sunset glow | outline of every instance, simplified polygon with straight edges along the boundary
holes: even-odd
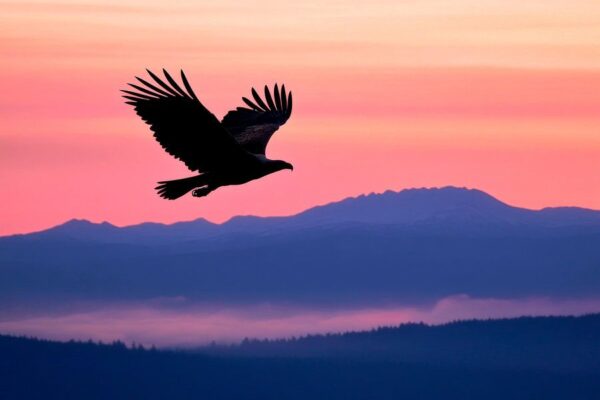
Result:
[[[0,173],[2,205],[0,212],[0,235],[39,230],[75,217],[123,225],[149,221],[171,222],[202,217],[218,222],[239,214],[284,215],[357,194],[405,188],[454,185],[479,188],[511,204],[530,208],[571,205],[600,209],[600,2],[559,0],[524,2],[495,0],[334,2],[233,1],[98,1],[76,2],[68,1],[0,1],[0,50],[3,56],[0,98]],[[193,175],[183,165],[163,152],[146,126],[122,100],[118,91],[146,68],[184,69],[201,101],[219,117],[240,104],[251,88],[281,82],[294,92],[294,111],[288,123],[276,134],[269,147],[268,156],[294,163],[294,172],[281,172],[244,186],[220,189],[203,200],[189,197],[173,202],[162,200],[153,191],[156,181]]]

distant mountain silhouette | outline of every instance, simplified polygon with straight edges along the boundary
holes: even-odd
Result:
[[[286,217],[237,216],[222,224],[214,224],[202,218],[196,220],[171,224],[145,223],[119,228],[107,222],[97,224],[84,220],[74,219],[48,230],[14,237],[49,238],[67,238],[81,240],[140,243],[144,242],[193,240],[235,233],[253,233],[317,227],[346,226],[353,224],[384,224],[388,225],[457,227],[461,229],[499,227],[511,227],[520,229],[558,227],[591,227],[600,229],[600,211],[574,207],[561,207],[532,210],[510,206],[479,190],[453,187],[407,189],[399,192],[389,191],[379,194],[363,195],[312,208],[298,214]]]
[[[181,296],[191,300],[230,302],[274,301],[339,304],[406,301],[430,301],[456,294],[465,294],[475,297],[513,297],[530,296],[597,297],[600,281],[600,212],[578,208],[549,208],[537,211],[509,206],[480,191],[447,187],[439,189],[415,189],[361,196],[314,208],[290,217],[237,217],[219,226],[202,219],[169,225],[149,223],[121,228],[106,223],[98,224],[75,220],[42,232],[0,238],[0,300],[7,304],[19,304],[24,301],[59,299],[115,300]]]
[[[107,222],[95,223],[86,220],[74,219],[53,228],[40,232],[30,234],[32,238],[41,239],[69,239],[111,242],[130,242],[134,243],[160,241],[176,241],[197,238],[217,234],[219,226],[201,218],[193,221],[175,223],[169,225],[149,222],[120,228]]]
[[[372,223],[395,224],[438,223],[448,222],[481,223],[501,223],[518,225],[537,224],[544,226],[563,226],[585,224],[600,224],[600,211],[573,207],[547,208],[540,210],[532,210],[510,206],[479,190],[453,187],[425,189],[409,189],[398,192],[388,191],[381,194],[365,195],[310,209],[296,216],[297,219],[314,223],[349,221]]]
[[[265,342],[247,341],[240,346],[204,348],[197,352],[128,349],[121,342],[110,345],[74,342],[62,343],[4,336],[0,336],[0,398],[5,399],[167,399],[288,399],[293,400],[316,399],[338,400],[371,399],[488,399],[492,400],[529,399],[597,399],[600,392],[600,315],[580,317],[522,318],[516,319],[460,322],[437,327],[414,324],[365,332],[309,337],[296,340]]]

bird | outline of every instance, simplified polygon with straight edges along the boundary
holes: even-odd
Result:
[[[286,93],[285,84],[280,87],[275,83],[272,96],[268,86],[264,87],[264,101],[255,89],[251,89],[253,100],[242,97],[244,105],[229,111],[220,122],[200,101],[194,92],[183,70],[180,71],[183,89],[163,67],[164,79],[147,69],[150,78],[144,79],[136,76],[137,83],[128,83],[129,87],[122,90],[125,103],[133,106],[136,113],[150,128],[155,138],[167,153],[184,163],[190,170],[199,173],[194,176],[174,180],[160,181],[155,189],[160,197],[170,200],[178,199],[191,191],[194,197],[203,197],[220,187],[230,185],[240,185],[284,169],[293,170],[293,165],[283,160],[274,160],[266,158],[266,147],[271,137],[290,117],[292,110],[292,92]]]

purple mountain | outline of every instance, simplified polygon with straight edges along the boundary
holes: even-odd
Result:
[[[414,189],[361,196],[314,208],[290,217],[237,217],[219,226],[202,219],[169,225],[148,223],[120,228],[109,224],[74,220],[42,232],[0,238],[0,304],[20,306],[25,302],[72,301],[117,301],[175,297],[204,302],[273,302],[334,304],[339,305],[405,301],[422,302],[458,294],[480,297],[579,297],[594,298],[600,296],[600,212],[578,208],[553,208],[531,210],[509,206],[481,191],[448,187],[437,189]]]
[[[298,229],[366,224],[404,226],[433,226],[467,228],[513,227],[522,229],[533,228],[600,227],[600,211],[574,207],[545,208],[540,210],[533,210],[510,206],[480,190],[451,187],[437,188],[407,189],[399,192],[387,191],[380,194],[361,195],[325,205],[315,207],[295,215],[284,217],[237,216],[222,224],[214,224],[202,218],[191,221],[172,224],[146,223],[119,228],[107,222],[97,224],[84,220],[75,219],[41,232],[18,236],[37,238],[65,238],[111,242],[152,243],[158,241],[187,241],[238,233],[264,233]]]

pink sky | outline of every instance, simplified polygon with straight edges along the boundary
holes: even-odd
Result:
[[[99,1],[0,1],[0,50],[3,56],[0,97],[0,235],[42,229],[74,217],[120,225],[149,221],[169,222],[204,217],[217,222],[239,214],[278,215],[294,213],[312,206],[367,192],[413,187],[454,185],[480,188],[511,204],[533,208],[562,205],[576,205],[600,209],[600,3],[588,1],[457,0],[381,1],[284,2],[280,1],[159,2],[155,0]],[[122,102],[118,90],[147,67],[157,69],[164,66],[174,71],[183,67],[200,99],[220,118],[254,87],[283,81],[294,93],[294,115],[270,143],[268,156],[293,162],[294,172],[285,171],[241,187],[222,188],[204,199],[187,198],[174,202],[163,201],[152,191],[156,181],[192,175],[184,166],[163,152],[139,118]]]

